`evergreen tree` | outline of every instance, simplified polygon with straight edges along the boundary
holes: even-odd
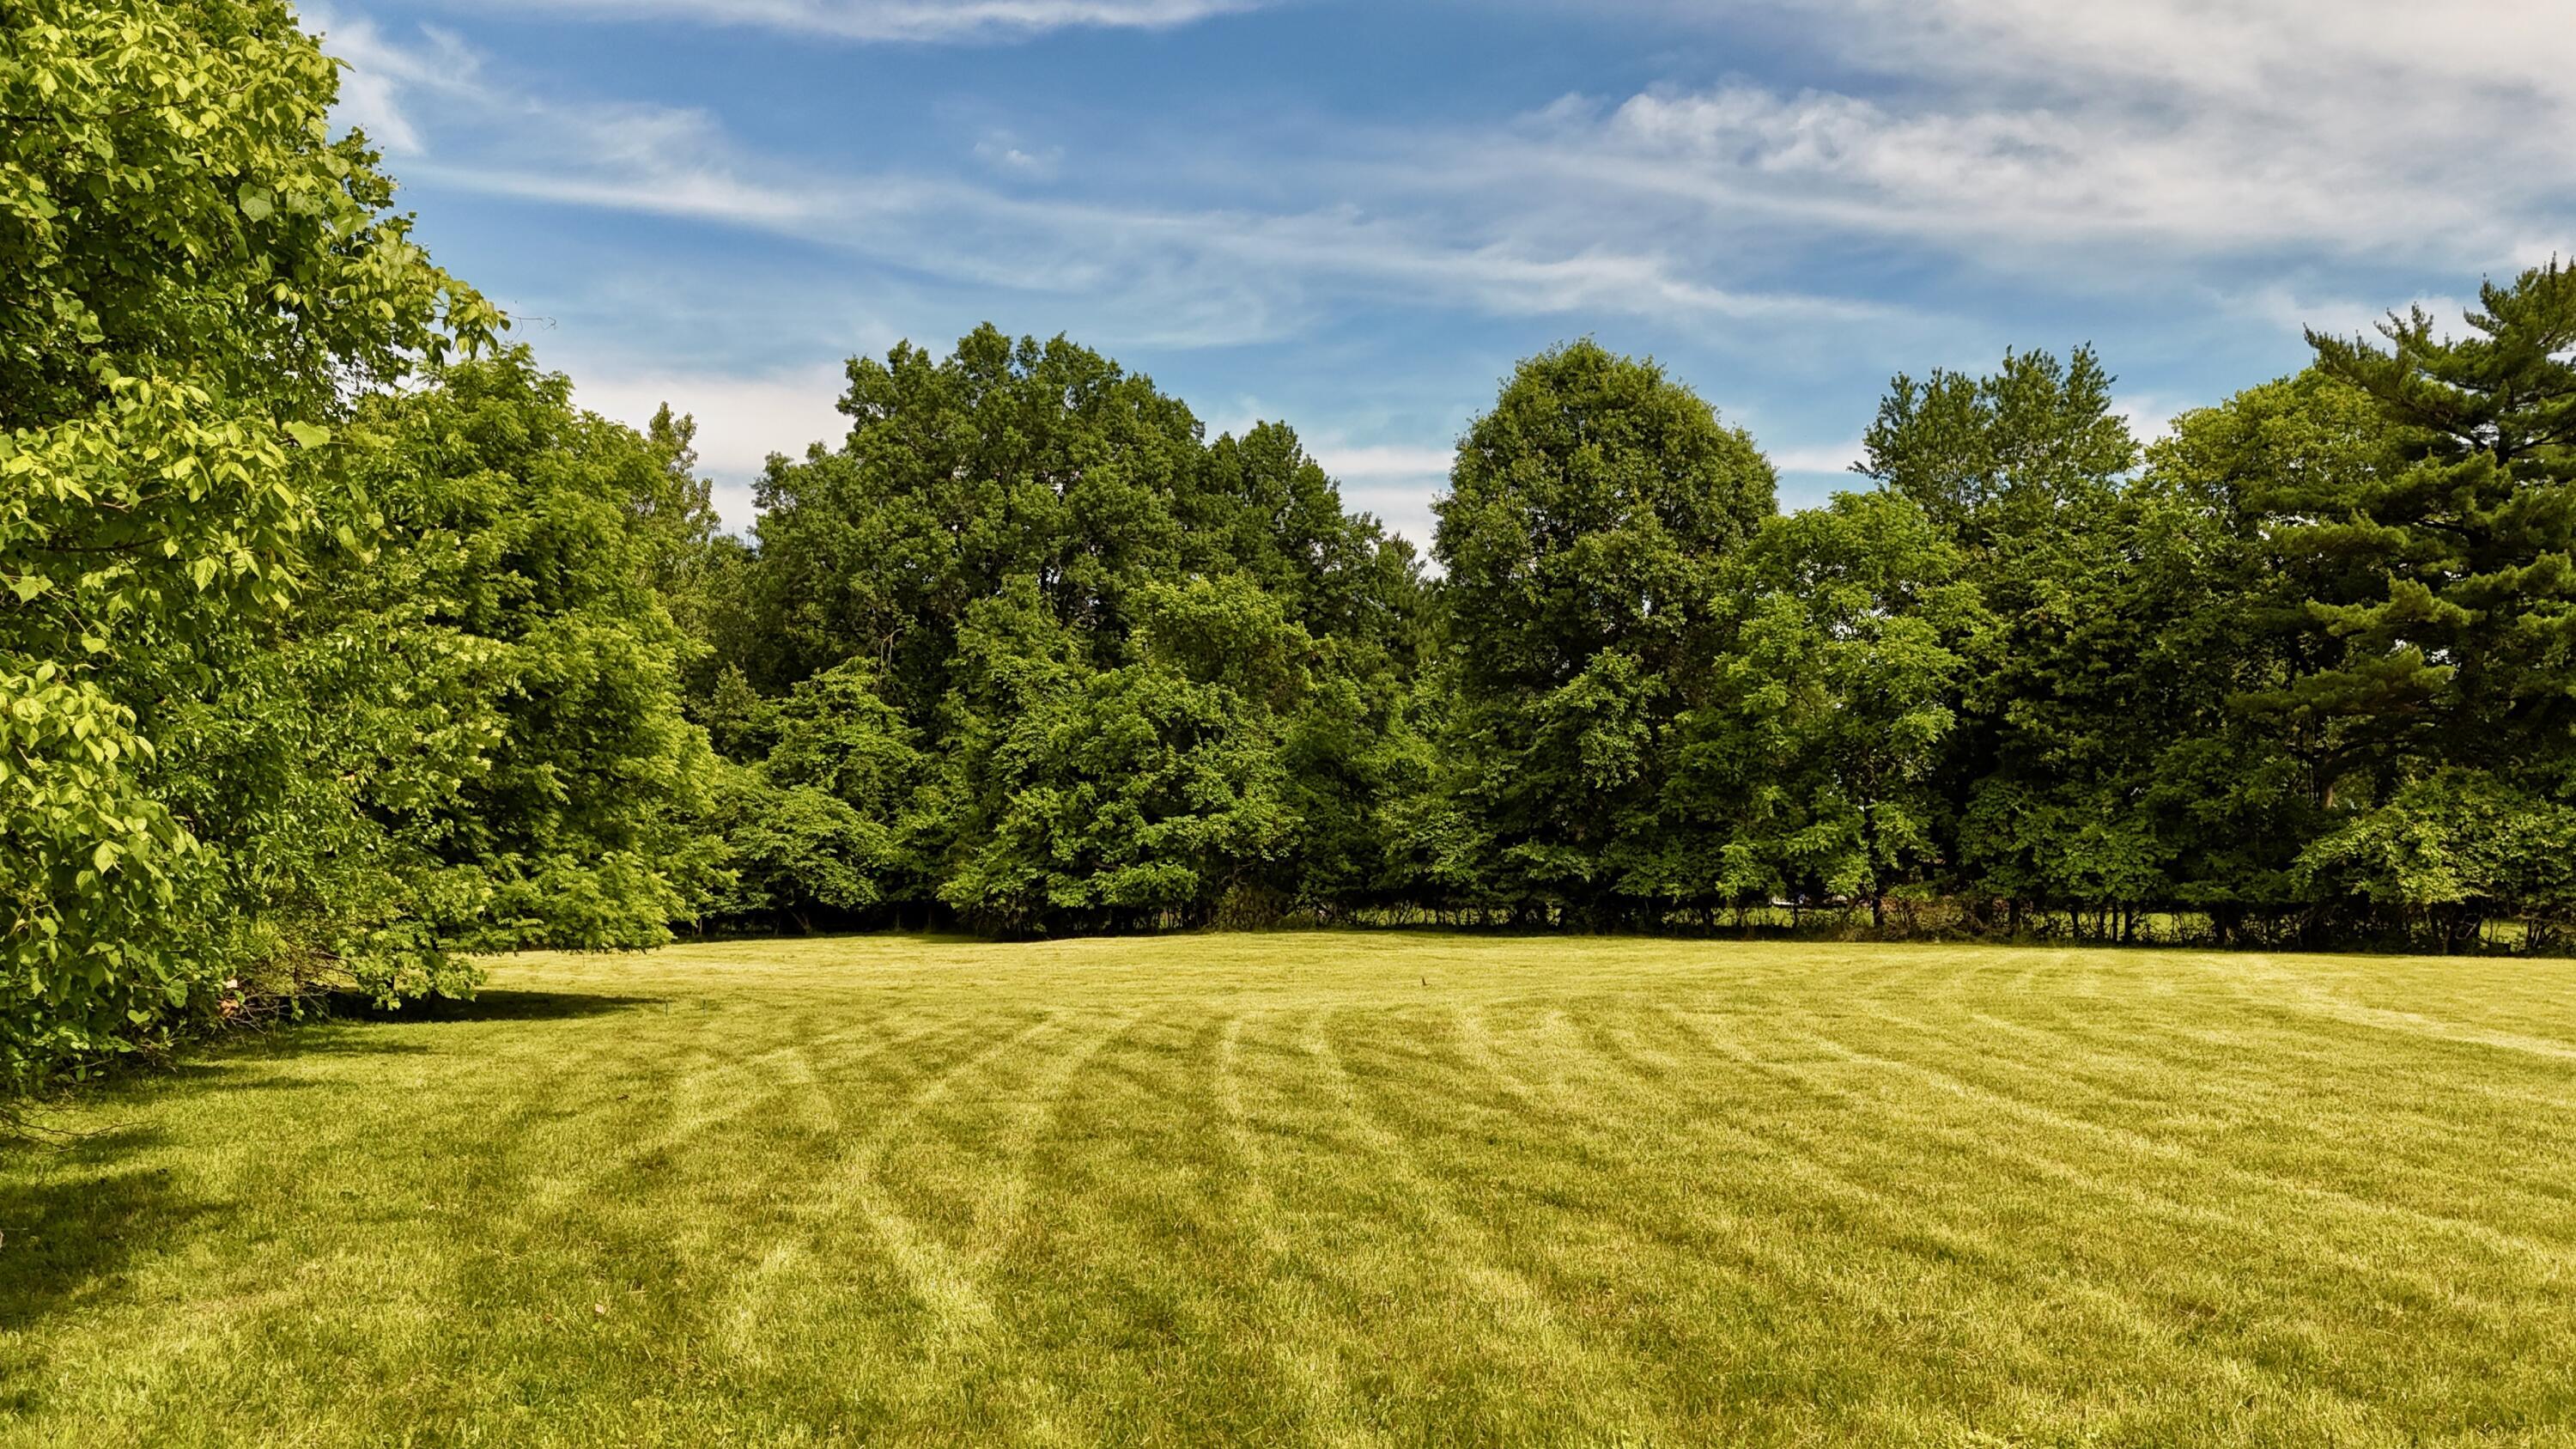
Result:
[[[2333,474],[2329,496],[2280,500],[2300,520],[2281,529],[2281,547],[2339,563],[2306,612],[2335,647],[2331,657],[2293,682],[2283,705],[2305,716],[2349,723],[2360,786],[2381,794],[2433,762],[2482,770],[2550,796],[2576,789],[2576,696],[2566,685],[2576,657],[2576,353],[2576,270],[2554,262],[2503,286],[2487,284],[2462,336],[2443,337],[2421,309],[2383,325],[2387,347],[2311,333],[2320,372],[2366,396],[2388,433],[2388,466]]]

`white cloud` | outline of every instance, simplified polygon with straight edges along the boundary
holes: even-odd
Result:
[[[1262,0],[514,0],[513,10],[537,9],[607,20],[659,19],[768,29],[854,41],[929,42],[1008,41],[1068,28],[1163,29],[1258,7]]]
[[[1890,64],[1936,63],[1947,72],[2051,80],[2066,95],[2091,94],[2107,79],[2138,88],[2179,88],[2191,96],[2241,102],[2310,104],[2321,95],[2354,112],[2378,111],[2381,129],[2401,129],[2419,121],[2439,124],[2460,111],[2531,95],[2563,101],[2576,92],[2576,34],[2559,6],[2527,0],[2270,0],[2252,6],[2227,0],[2129,0],[2117,5],[2067,6],[2056,0],[1835,0],[1852,24],[1840,30],[1852,50]],[[2371,86],[2394,81],[2441,81],[2445,88],[2400,95]]]
[[[1858,439],[1846,443],[1817,446],[1796,446],[1764,449],[1765,454],[1779,472],[1801,474],[1845,474],[1865,453]]]
[[[2516,242],[2509,249],[2510,264],[2518,268],[2532,268],[2555,262],[2565,265],[2576,260],[2576,228],[2572,228],[2569,236],[2553,239],[2527,237]]]
[[[2113,396],[2111,411],[2126,422],[2132,436],[2142,444],[2152,443],[2171,435],[2173,418],[2192,407],[2207,405],[2206,401],[2180,402],[2155,394]]]
[[[1638,319],[1784,366],[1796,350],[1887,353],[1937,320],[1876,301],[1820,257],[1903,252],[1911,265],[1986,268],[2036,292],[2150,288],[2279,327],[2352,331],[2382,315],[2336,260],[2474,274],[2576,250],[2576,29],[2555,6],[2490,0],[2434,5],[2387,0],[2141,0],[2071,7],[2053,0],[1814,0],[1793,10],[1801,37],[1831,56],[1835,89],[1693,79],[1624,96],[1570,99],[1504,123],[1374,131],[1324,124],[1268,154],[1234,154],[1220,136],[1175,142],[1193,165],[1083,153],[1080,197],[1026,184],[1054,175],[1063,153],[996,126],[972,146],[976,175],[914,175],[746,148],[709,112],[668,106],[577,101],[488,79],[473,53],[436,31],[397,44],[361,19],[324,27],[349,69],[340,112],[413,160],[405,175],[535,202],[677,217],[785,237],[1038,316],[1079,318],[1081,335],[1108,347],[1233,345],[1298,336],[1322,319],[1366,309],[1446,308],[1499,317]],[[1174,26],[1244,6],[1221,0],[524,0],[543,10],[682,18],[869,40],[998,40],[1071,26]],[[703,415],[709,469],[737,488],[767,447],[836,434],[837,374],[669,374],[578,369],[587,402],[650,410],[662,395]],[[1424,543],[1449,450],[1344,418],[1368,443],[1308,440],[1353,499]],[[1839,475],[1859,450],[1839,443],[1774,451],[1784,473]],[[1786,9],[1788,0],[1700,0],[1693,15]],[[2324,281],[2300,287],[2260,280],[2287,254]],[[2159,430],[2169,399],[2123,397],[2144,431]]]
[[[538,96],[486,79],[480,56],[451,33],[423,26],[415,42],[396,41],[362,18],[341,19],[325,8],[314,13],[326,52],[343,62],[338,120],[362,127],[390,152],[413,157],[402,170],[413,179],[437,179],[497,195],[776,228],[813,224],[815,200],[778,178],[752,179],[755,167],[737,153],[715,118],[704,110],[644,103],[570,101]]]
[[[1109,342],[1184,346],[1241,344],[1296,332],[1322,295],[1465,306],[1497,316],[1608,312],[1656,318],[1879,320],[1891,309],[1847,299],[1723,285],[1689,257],[1660,246],[1608,244],[1581,228],[1529,224],[1518,201],[1497,193],[1472,206],[1371,208],[1333,199],[1299,209],[1150,205],[1015,194],[955,177],[855,174],[743,150],[706,111],[645,104],[579,103],[518,93],[471,79],[471,65],[445,69],[361,26],[341,53],[372,108],[442,137],[431,155],[407,168],[416,179],[543,203],[689,218],[796,238],[971,286],[1071,297],[1125,319],[1094,334]],[[989,158],[1011,169],[1043,171],[1053,156],[1004,143]]]
[[[663,403],[695,418],[700,471],[715,480],[716,503],[728,530],[746,530],[753,518],[750,484],[773,451],[800,455],[805,445],[817,441],[836,446],[850,426],[835,408],[848,383],[841,365],[819,364],[751,376],[686,371],[621,369],[613,360],[587,364],[577,361],[569,369],[576,382],[576,402],[584,408],[641,429]]]
[[[1031,178],[1046,178],[1054,175],[1064,155],[1061,146],[1040,146],[1024,142],[1006,132],[986,136],[974,145],[972,152],[976,159],[1002,174]]]
[[[426,148],[421,131],[404,106],[403,93],[425,91],[457,96],[475,93],[478,58],[459,38],[448,32],[424,26],[418,46],[392,43],[369,21],[360,17],[341,18],[329,7],[312,7],[306,15],[313,28],[322,33],[326,51],[346,63],[341,72],[336,117],[340,123],[361,129],[383,150],[397,156],[419,155]]]
[[[704,110],[577,102],[486,85],[475,57],[445,35],[397,46],[360,19],[332,31],[332,48],[351,62],[343,113],[428,159],[405,167],[415,177],[535,201],[687,218],[785,235],[955,284],[1077,300],[1092,336],[1115,344],[1218,345],[1281,339],[1352,303],[1449,306],[1495,316],[1609,315],[1718,323],[1810,321],[1847,327],[1927,319],[1848,290],[1812,292],[1749,269],[1822,245],[1907,246],[2046,283],[2138,282],[2141,272],[2257,253],[2336,254],[2465,270],[2544,256],[2554,226],[2576,235],[2576,164],[2558,141],[2576,121],[2576,27],[2534,17],[2542,7],[2488,0],[2434,7],[2392,0],[2282,0],[2251,7],[2182,0],[2067,7],[2038,0],[1814,0],[1800,28],[1852,72],[1902,78],[1867,95],[1734,84],[1557,103],[1507,126],[1379,133],[1325,127],[1297,155],[1234,159],[1233,175],[1260,177],[1245,203],[1224,180],[1149,202],[1121,200],[1110,168],[1080,197],[1026,193],[1009,183],[1052,175],[1063,153],[995,128],[971,150],[1001,181],[874,172],[744,149]],[[866,35],[1180,24],[1236,5],[1225,0],[772,0],[621,0],[614,10]],[[1773,8],[1734,0],[1701,15]]]
[[[1396,444],[1350,445],[1334,441],[1306,440],[1309,452],[1336,480],[1351,481],[1446,479],[1454,459],[1454,448]]]
[[[2311,330],[2328,336],[2377,338],[2379,326],[2393,314],[2402,316],[2419,309],[2435,320],[2436,335],[2454,335],[2461,331],[2472,299],[2446,295],[2423,295],[2406,302],[2366,301],[2337,293],[2320,293],[2276,282],[2222,298],[2223,309],[2231,315],[2250,316],[2295,337]]]
[[[1758,223],[1927,242],[2017,269],[2039,257],[2056,274],[2268,251],[2339,254],[2455,266],[2505,265],[2541,254],[2576,209],[2576,167],[2562,140],[2576,122],[2576,28],[2563,6],[2519,0],[2269,0],[2253,5],[2175,0],[2068,6],[2059,0],[1816,0],[1796,11],[1801,29],[1853,69],[1887,77],[1864,94],[1744,84],[1646,91],[1612,105],[1573,101],[1541,114],[1504,150],[1522,163],[1547,165],[1561,183],[1691,205],[1722,224]],[[1778,8],[1739,2],[1700,15]]]
[[[1327,437],[1303,439],[1311,455],[1339,483],[1345,506],[1373,513],[1391,530],[1428,552],[1436,523],[1431,504],[1447,488],[1454,448],[1411,444],[1351,444]]]
[[[416,177],[443,181],[469,190],[551,204],[697,219],[757,229],[801,231],[828,218],[814,197],[741,179],[720,168],[698,168],[655,157],[630,169],[599,165],[594,157],[566,170],[454,165],[432,162],[410,168]]]
[[[1427,557],[1435,537],[1437,520],[1433,507],[1435,500],[1447,490],[1446,472],[1405,481],[1345,483],[1340,492],[1346,509],[1374,515],[1390,532],[1411,542]]]

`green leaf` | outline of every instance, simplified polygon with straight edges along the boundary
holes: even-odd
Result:
[[[286,430],[302,447],[310,449],[322,447],[330,441],[331,435],[329,429],[320,425],[299,421],[289,421],[284,425]]]

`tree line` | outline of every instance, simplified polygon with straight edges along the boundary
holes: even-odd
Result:
[[[385,1002],[470,990],[478,951],[651,946],[678,931],[944,926],[1007,934],[1402,920],[1615,931],[1780,926],[2093,939],[2560,949],[2576,910],[2576,275],[2556,261],[2487,287],[2460,328],[2409,312],[2366,339],[2315,335],[2307,369],[2192,412],[2142,448],[2091,351],[2008,353],[1991,373],[1894,378],[1849,491],[1787,513],[1757,444],[1659,366],[1578,340],[1522,362],[1461,437],[1428,558],[1357,511],[1284,423],[1211,439],[1186,405],[1091,349],[978,328],[942,356],[909,344],[849,363],[844,439],[768,463],[748,539],[720,531],[680,415],[635,430],[583,411],[483,297],[423,254],[366,139],[329,126],[337,72],[282,0],[20,0],[0,52],[0,1077],[19,1089],[202,1026],[348,990]]]

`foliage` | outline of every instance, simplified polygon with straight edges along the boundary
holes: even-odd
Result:
[[[7,976],[0,980],[0,1069],[8,1086],[30,1085],[53,1063],[81,1058],[113,1046],[158,1041],[169,1013],[186,1008],[199,996],[203,968],[188,958],[188,937],[173,928],[183,896],[202,886],[194,841],[164,806],[136,786],[131,765],[152,746],[134,733],[131,713],[86,683],[68,680],[47,660],[22,671],[0,672],[0,799],[8,811],[0,839],[0,901],[7,928]]]
[[[707,821],[725,841],[729,873],[707,905],[722,915],[812,930],[820,913],[859,918],[888,899],[887,880],[901,869],[905,858],[887,826],[826,790],[810,785],[776,785],[759,769],[719,761]]]
[[[943,915],[1005,933],[1275,918],[1289,908],[1327,911],[1393,889],[1393,800],[1420,778],[1402,718],[1421,638],[1422,585],[1411,549],[1342,506],[1337,489],[1282,424],[1207,441],[1186,408],[1100,356],[1062,340],[1013,342],[987,326],[938,361],[910,345],[851,363],[846,442],[768,468],[756,552],[730,559],[705,631],[719,660],[691,704],[721,744],[775,789],[817,789],[853,812],[847,818],[811,799],[793,807],[806,834],[829,839],[830,879],[793,870],[772,827],[738,810],[724,836],[766,904],[801,924]]]
[[[1600,927],[1807,907],[1916,921],[1932,901],[1961,929],[2014,932],[2060,916],[2077,933],[2124,939],[2184,912],[2218,938],[2462,940],[2374,841],[2418,818],[2392,803],[2440,770],[2478,770],[2540,818],[2576,784],[2565,767],[2567,284],[2551,267],[2490,292],[2466,342],[2401,318],[2390,355],[2319,339],[2320,367],[2178,419],[2172,436],[2143,453],[2112,406],[2112,379],[2094,353],[2008,352],[1995,373],[1897,377],[1864,441],[1873,490],[1783,517],[1752,442],[1658,369],[1582,341],[1526,360],[1462,438],[1426,581],[1274,423],[1202,446],[1187,411],[1092,352],[978,331],[943,361],[909,348],[852,365],[848,443],[770,468],[758,546],[721,555],[696,714],[777,784],[820,783],[868,825],[869,905],[838,918],[953,918],[1010,933],[1429,912]],[[2531,871],[2494,869],[2473,910],[2525,917],[2522,941],[2549,940],[2554,904]],[[833,734],[868,784],[843,789],[810,752]],[[2455,835],[2496,816],[2435,812]]]
[[[382,656],[447,662],[360,690],[376,707],[409,717],[387,732],[392,751],[358,773],[361,811],[384,830],[386,849],[478,902],[470,924],[440,933],[447,944],[475,951],[524,947],[634,948],[667,940],[670,922],[691,917],[718,859],[698,828],[712,754],[678,709],[682,638],[655,587],[702,531],[698,485],[673,469],[669,445],[572,408],[568,379],[539,371],[523,348],[440,370],[434,387],[369,400],[353,426],[364,444],[358,490],[377,512],[386,542],[369,554],[344,559],[312,612],[323,651],[363,642]]]
[[[261,632],[294,606],[324,514],[316,468],[349,397],[496,330],[499,315],[418,251],[362,136],[328,139],[336,71],[284,4],[211,0],[147,7],[82,0],[29,0],[0,35],[0,267],[13,293],[0,318],[0,688],[12,713],[11,755],[0,778],[0,837],[10,841],[0,1073],[21,1086],[59,1065],[156,1040],[168,1019],[218,1008],[244,951],[220,898],[240,873],[192,843],[207,821],[172,808],[169,778],[191,762],[161,745],[180,716],[231,690],[234,662],[259,649]]]
[[[1972,547],[2050,527],[2071,507],[2096,499],[2135,461],[2136,445],[2122,420],[2111,411],[2111,378],[2090,348],[2078,348],[2066,363],[2045,352],[2007,352],[1997,373],[1981,377],[1939,368],[1923,383],[1899,373],[1863,441],[1867,457],[1860,470],[1920,505],[1941,529]]]
[[[883,360],[853,359],[842,410],[853,422],[844,446],[797,462],[776,459],[758,487],[760,571],[752,603],[763,642],[741,663],[753,684],[772,691],[851,657],[868,660],[890,701],[917,723],[931,720],[948,686],[948,670],[967,608],[1016,580],[1030,580],[1047,609],[1098,648],[1098,663],[1119,663],[1135,587],[1183,566],[1183,525],[1174,508],[1199,461],[1199,428],[1185,407],[1096,354],[1063,341],[1015,343],[988,325],[969,336],[943,361],[905,343]]]
[[[1691,823],[1674,835],[1716,843],[1716,849],[1687,860],[1700,879],[1731,900],[1867,900],[1878,914],[1891,890],[1932,877],[1944,860],[1946,813],[1939,772],[1957,721],[1956,701],[1992,624],[1957,548],[1905,494],[1838,494],[1826,508],[1772,519],[1746,552],[1728,590],[1732,616],[1703,701],[1687,720],[1673,813]],[[1689,873],[1666,871],[1676,896],[1688,889]]]
[[[1653,364],[1616,356],[1586,340],[1525,361],[1461,441],[1449,495],[1439,502],[1434,555],[1443,566],[1448,682],[1456,696],[1447,725],[1444,792],[1458,825],[1445,870],[1452,890],[1535,919],[1560,906],[1599,920],[1631,911],[1616,863],[1652,846],[1656,800],[1682,677],[1705,630],[1726,555],[1750,538],[1773,509],[1774,473],[1747,438]]]
[[[2498,915],[2521,916],[2528,927],[2558,941],[2576,918],[2576,807],[2521,791],[2481,771],[2449,768],[2407,785],[2378,807],[2348,817],[2301,853],[2299,872],[2335,897],[2356,898],[2386,913],[2399,939],[2422,923],[2447,950],[2466,946],[2485,920]]]
[[[2462,336],[2436,336],[2434,319],[2420,309],[2384,324],[2385,352],[2358,340],[2313,335],[2320,373],[2366,396],[2387,441],[2383,466],[2331,475],[2273,504],[2282,515],[2281,547],[2335,564],[2305,610],[2325,655],[2291,682],[2279,703],[2311,720],[2344,726],[2349,769],[2373,793],[2385,794],[2434,761],[2496,771],[2563,799],[2576,789],[2576,574],[2576,270],[2553,261],[2506,286],[2487,284]]]
[[[1199,583],[1188,590],[1157,589],[1144,602],[1156,621],[1139,662],[1102,672],[1082,669],[1071,644],[1025,652],[1028,637],[1058,629],[1026,586],[974,610],[960,646],[979,685],[961,698],[970,743],[961,761],[975,826],[941,895],[971,922],[1005,931],[1210,921],[1229,896],[1257,885],[1264,866],[1284,853],[1298,821],[1285,806],[1270,693],[1296,690],[1292,654],[1305,639],[1256,588]]]

